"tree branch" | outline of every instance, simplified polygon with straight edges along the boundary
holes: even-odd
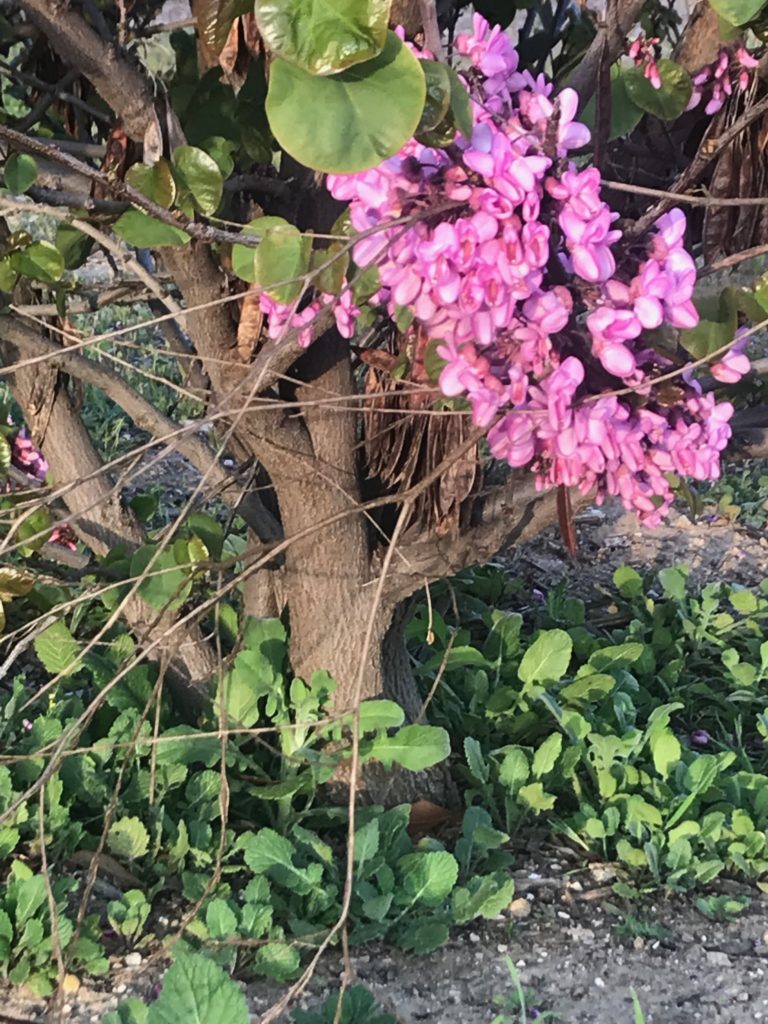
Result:
[[[137,392],[116,372],[96,362],[61,347],[11,318],[4,318],[3,337],[27,354],[34,356],[46,356],[46,361],[83,382],[98,388],[121,407],[138,427],[182,454],[207,479],[209,488],[220,492],[221,498],[241,516],[262,541],[271,542],[281,537],[281,531],[278,523],[255,494],[247,494],[241,502],[227,494],[237,483],[218,463],[214,454],[197,434],[188,432],[160,412]]]
[[[646,0],[621,0],[616,4],[609,3],[606,19],[598,28],[597,33],[580,64],[567,81],[566,85],[578,93],[582,110],[597,88],[600,68],[604,60],[612,64],[624,50],[627,35],[641,14],[645,6]]]
[[[466,567],[485,563],[502,549],[529,539],[557,521],[556,490],[537,492],[533,473],[512,473],[508,480],[477,498],[482,504],[481,523],[455,536],[422,535],[404,538],[399,547],[400,557],[390,569],[390,576],[386,590],[386,600],[392,605],[396,605],[429,582],[451,576]],[[574,491],[572,498],[574,510],[588,501]]]
[[[90,80],[102,98],[121,118],[124,129],[131,138],[141,142],[154,116],[154,98],[148,80],[137,68],[118,56],[116,49],[107,43],[67,4],[50,0],[21,0],[21,6],[59,53],[72,67],[76,68]]]

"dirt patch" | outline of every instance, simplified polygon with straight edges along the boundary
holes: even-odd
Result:
[[[633,911],[639,922],[629,929],[610,892],[611,868],[605,865],[577,866],[538,857],[516,872],[518,897],[511,911],[478,928],[461,930],[445,948],[425,957],[410,956],[390,947],[368,946],[356,952],[352,960],[357,982],[365,984],[400,1024],[427,1022],[451,1024],[487,1024],[500,1009],[497,1000],[512,997],[515,988],[505,961],[510,957],[529,995],[528,1021],[550,1009],[566,1024],[628,1024],[633,1018],[630,988],[637,992],[648,1024],[741,1024],[768,1019],[768,899],[745,886],[725,885],[730,892],[749,893],[753,903],[737,920],[729,923],[710,921],[683,899],[659,899]],[[156,995],[162,969],[142,964],[137,954],[116,960],[108,983],[102,989],[85,985],[63,1006],[63,1017],[77,1024],[95,1024],[127,994],[149,999]],[[304,1008],[337,991],[343,966],[337,950],[325,957],[300,1004]],[[255,1021],[284,991],[273,982],[241,983]],[[44,1020],[45,1004],[10,994],[3,1007],[9,1015],[28,1021]],[[528,916],[521,915],[521,904],[529,908]],[[644,938],[637,930],[653,932]],[[520,1020],[510,1011],[510,1022]]]

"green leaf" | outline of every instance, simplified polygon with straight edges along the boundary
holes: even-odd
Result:
[[[474,737],[465,737],[464,742],[464,750],[469,770],[475,779],[484,784],[488,782],[489,776],[489,767],[484,758],[482,748],[479,742]]]
[[[354,859],[360,871],[366,862],[374,858],[378,852],[380,836],[379,823],[375,818],[356,830],[354,838]]]
[[[566,672],[571,658],[573,643],[568,633],[559,629],[543,631],[525,653],[518,670],[518,675],[521,681],[526,684],[559,680]]]
[[[538,814],[543,811],[552,809],[555,806],[556,796],[544,792],[542,782],[535,782],[521,788],[518,792],[517,796],[523,804]]]
[[[533,774],[536,778],[540,778],[553,770],[562,749],[563,737],[561,733],[553,733],[538,747],[534,755],[532,767]]]
[[[237,919],[236,915],[225,899],[218,898],[211,901],[206,910],[206,925],[210,939],[222,939],[232,937],[237,934]]]
[[[265,43],[273,54],[290,62],[312,75],[329,75],[376,57],[385,46],[391,0],[256,0],[254,10],[259,30]]]
[[[609,141],[629,135],[642,118],[644,111],[633,101],[628,93],[626,85],[626,71],[635,69],[624,68],[618,64],[614,64],[611,68],[611,122],[609,132]],[[579,116],[579,120],[588,126],[590,131],[594,132],[595,124],[595,112],[596,104],[593,96]]]
[[[659,580],[662,585],[665,596],[676,601],[683,601],[686,593],[686,574],[679,569],[675,568],[667,568],[661,570],[658,575]]]
[[[623,597],[637,597],[642,595],[644,587],[642,578],[638,572],[633,568],[624,564],[615,570],[613,576],[613,583]]]
[[[493,919],[504,911],[513,899],[515,890],[515,882],[503,872],[496,872],[495,874],[472,878],[466,887],[458,888],[452,894],[452,911],[455,924],[465,924],[479,917]]]
[[[129,168],[126,174],[126,182],[153,202],[167,209],[171,208],[177,196],[177,187],[169,161],[162,156],[156,163],[150,166],[142,163],[138,163]]]
[[[138,997],[132,996],[120,1001],[116,1010],[103,1015],[102,1024],[148,1024],[149,1007]]]
[[[9,256],[0,259],[0,292],[9,292],[13,290],[18,276],[12,265],[11,259]]]
[[[283,149],[308,167],[326,172],[352,173],[372,167],[393,155],[412,137],[422,112],[426,93],[425,78],[418,61],[393,32],[388,32],[385,46],[380,55],[339,74],[324,78],[316,77],[279,58],[271,66],[266,108],[271,129]]]
[[[45,668],[51,675],[66,674],[72,671],[75,665],[82,646],[78,643],[62,619],[48,627],[34,639],[35,652]]]
[[[432,851],[427,853],[418,852],[406,855],[400,859],[399,866],[402,873],[403,889],[413,903],[420,902],[433,907],[442,904],[456,884],[459,867],[456,858],[448,851]]]
[[[446,759],[450,753],[450,738],[446,730],[441,727],[415,724],[403,727],[392,736],[383,736],[373,742],[370,755],[374,759],[379,761],[386,767],[391,767],[395,762],[410,771],[419,772]]]
[[[145,826],[138,817],[124,817],[114,822],[108,831],[107,844],[111,852],[117,859],[132,860],[145,855],[149,848],[149,834]]]
[[[401,707],[393,701],[382,699],[371,699],[360,704],[359,711],[359,720],[360,734],[384,729],[397,728],[403,724],[405,716]]]
[[[766,7],[766,0],[710,0],[711,5],[718,15],[731,25],[738,26],[743,26],[754,20],[757,15]]]
[[[626,91],[630,100],[643,110],[663,120],[676,120],[685,110],[692,94],[692,84],[690,76],[682,66],[668,59],[660,59],[657,64],[662,85],[657,90],[644,75],[641,68],[624,68],[623,75]]]
[[[148,1024],[242,1024],[249,1024],[249,1014],[245,998],[237,984],[225,974],[223,970],[209,959],[199,954],[182,953],[178,955],[165,975],[160,996],[149,1008]]]
[[[244,851],[245,864],[256,874],[263,874],[274,866],[290,864],[295,851],[292,843],[288,839],[269,828],[261,828],[257,834],[245,834],[240,844]]]
[[[186,145],[175,148],[173,155],[173,166],[176,173],[191,195],[196,208],[205,215],[211,215],[215,213],[221,201],[223,190],[223,178],[216,161],[202,149]]]
[[[281,942],[271,942],[257,950],[253,965],[257,972],[279,981],[284,982],[291,980],[297,973],[300,967],[300,957],[298,949]],[[210,1019],[212,1024],[225,1019],[230,1024],[229,1018],[216,1017]]]
[[[529,776],[530,768],[528,760],[524,752],[518,748],[514,748],[506,753],[499,770],[499,782],[512,793],[516,793]]]
[[[434,130],[442,122],[449,110],[451,97],[451,82],[446,64],[432,60],[420,60],[420,64],[426,80],[426,95],[424,108],[415,133],[418,137],[422,133]]]
[[[46,903],[47,897],[45,878],[41,875],[34,875],[33,877],[22,880],[14,885],[16,898],[15,919],[17,932],[21,930],[21,926],[30,919],[34,917],[37,911]]]
[[[65,269],[72,270],[76,269],[84,263],[90,254],[94,245],[94,239],[67,223],[59,223],[56,232],[56,247],[61,254],[64,262]]]
[[[237,149],[237,145],[227,138],[220,136],[213,136],[208,138],[203,142],[202,147],[211,157],[216,163],[223,178],[226,180],[234,170],[235,162],[232,155],[233,151]]]
[[[254,266],[255,270],[255,281],[264,291],[283,304],[288,304],[296,300],[304,290],[305,284],[302,279],[309,269],[311,253],[311,238],[304,236],[295,227],[290,226],[273,228],[266,233],[255,252]]]
[[[154,219],[142,211],[131,209],[122,214],[115,223],[113,229],[118,236],[128,243],[137,247],[150,249],[168,246],[176,246],[185,244],[190,241],[190,236],[181,229]]]
[[[652,732],[649,741],[655,768],[665,780],[679,761],[681,756],[681,744],[669,728]]]
[[[449,930],[448,925],[440,922],[428,921],[406,929],[398,936],[398,942],[401,948],[423,956],[443,946],[449,939]]]
[[[4,168],[4,179],[6,187],[15,195],[20,195],[26,192],[35,182],[38,171],[36,161],[31,155],[24,153],[12,153],[6,160]]]
[[[60,279],[64,271],[64,258],[57,248],[48,241],[37,241],[24,248],[11,254],[11,265],[18,274],[27,276],[45,283],[54,283]]]
[[[132,557],[130,565],[130,576],[134,579],[139,579],[146,571],[147,575],[138,586],[138,592],[142,599],[152,607],[159,610],[164,608],[177,609],[182,605],[190,593],[191,585],[185,572],[178,567],[172,550],[166,549],[157,555],[157,545],[149,544],[138,549]]]

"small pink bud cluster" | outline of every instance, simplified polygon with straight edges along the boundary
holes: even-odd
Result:
[[[445,362],[438,383],[443,394],[468,400],[475,424],[487,428],[491,452],[514,467],[530,466],[541,489],[561,484],[617,496],[649,524],[658,523],[673,499],[667,477],[672,473],[706,479],[719,476],[719,456],[729,439],[732,407],[704,394],[689,373],[679,379],[674,405],[657,399],[654,379],[670,369],[669,361],[649,345],[646,333],[662,327],[691,328],[699,321],[692,299],[696,276],[694,263],[684,246],[685,216],[677,209],[660,218],[647,245],[621,246],[616,213],[602,200],[599,170],[576,165],[567,155],[590,141],[587,129],[576,121],[577,95],[567,88],[554,98],[552,83],[518,69],[518,56],[506,35],[475,15],[472,34],[457,37],[455,49],[469,61],[463,78],[472,100],[473,130],[469,140],[458,134],[447,149],[431,148],[411,139],[397,155],[362,173],[328,176],[327,185],[334,198],[348,202],[351,225],[362,235],[353,248],[356,267],[377,266],[381,287],[374,299],[394,318],[403,307],[411,313]],[[338,313],[346,330],[351,331],[357,311],[348,299]],[[739,353],[722,359],[727,374],[739,371]],[[280,308],[266,309],[278,323]]]
[[[42,453],[38,450],[29,437],[26,428],[22,427],[13,437],[11,441],[11,461],[16,468],[36,479],[43,482],[48,474],[49,466]]]
[[[661,89],[662,83],[657,63],[657,57],[661,41],[659,37],[646,37],[642,32],[636,39],[632,41],[627,51],[629,57],[634,61],[635,65],[642,68],[644,76],[656,90]]]
[[[759,63],[742,44],[733,49],[721,46],[717,61],[703,67],[693,78],[693,91],[687,109],[694,109],[701,101],[704,95],[708,92],[709,98],[704,109],[706,114],[712,115],[718,112],[735,90],[746,91],[753,79],[753,74]]]

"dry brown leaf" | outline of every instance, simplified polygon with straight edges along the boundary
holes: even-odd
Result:
[[[249,363],[258,344],[261,333],[264,317],[259,305],[258,287],[252,284],[243,297],[237,334],[237,352],[242,363]]]

